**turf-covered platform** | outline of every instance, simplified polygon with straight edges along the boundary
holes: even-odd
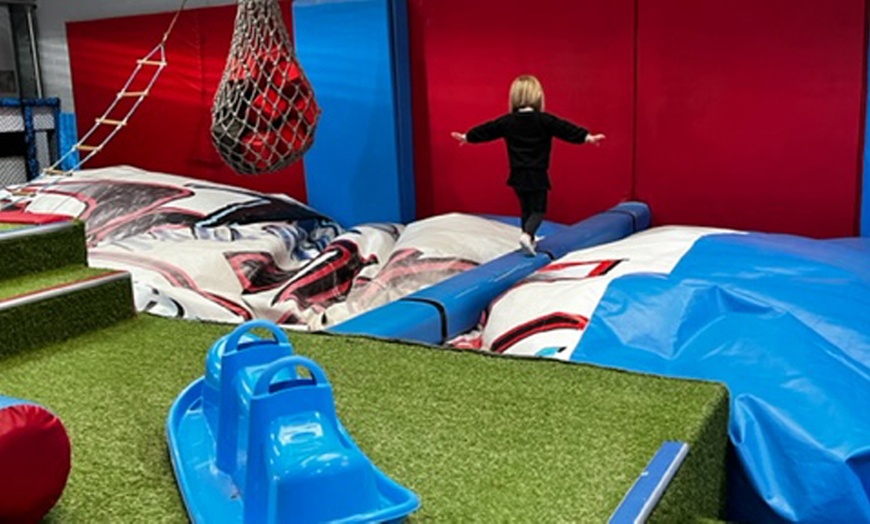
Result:
[[[669,522],[721,517],[724,508],[728,405],[726,388],[716,384],[673,380],[550,361],[513,359],[338,336],[291,333],[296,352],[316,359],[332,383],[339,417],[360,448],[389,476],[418,493],[424,503],[411,521],[467,522],[606,521],[664,441],[683,441],[691,450],[652,517],[654,521]],[[133,318],[130,275],[87,268],[83,226],[77,223],[0,227],[0,392],[47,405],[63,420],[72,442],[73,470],[63,498],[48,517],[48,522],[185,522],[186,515],[173,474],[164,431],[168,409],[182,388],[201,375],[207,349],[234,326],[183,322],[144,315]]]
[[[58,268],[73,264],[86,264],[87,256],[84,228],[84,224],[80,222],[67,222],[36,226],[32,225],[0,223],[0,280]]]
[[[681,440],[691,445],[691,451],[652,518],[664,522],[720,516],[723,508],[728,394],[721,385],[671,380],[569,364],[511,359],[343,337],[290,334],[297,352],[317,359],[333,384],[339,416],[359,445],[383,471],[420,494],[424,505],[412,519],[448,522],[606,521],[664,440]],[[56,345],[0,357],[0,390],[49,405],[66,423],[73,445],[73,471],[66,492],[49,519],[56,522],[183,522],[185,513],[172,473],[164,432],[167,410],[180,389],[202,374],[204,356],[212,343],[232,326],[192,323],[142,316]]]
[[[67,222],[40,226],[0,224],[0,328],[0,355],[23,351],[60,341],[131,318],[134,314],[130,276],[126,273],[88,268],[83,223]]]

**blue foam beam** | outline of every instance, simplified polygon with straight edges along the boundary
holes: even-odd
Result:
[[[329,329],[330,333],[347,335],[362,334],[379,338],[394,340],[406,340],[420,342],[426,344],[442,344],[445,338],[442,312],[436,307],[427,303],[403,300],[390,303],[353,318]]]
[[[683,442],[666,441],[661,447],[633,485],[609,520],[610,524],[637,524],[646,522],[688,454],[689,446]]]
[[[533,272],[572,251],[618,240],[649,227],[650,215],[648,207],[643,203],[628,202],[549,235],[538,244],[538,254],[534,257],[527,257],[517,252],[513,252],[384,306],[362,314],[328,330],[340,334],[357,334],[443,345],[448,340],[467,331],[476,325],[482,312],[496,297]]]

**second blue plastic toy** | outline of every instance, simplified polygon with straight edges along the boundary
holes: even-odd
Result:
[[[331,386],[323,370],[313,360],[295,355],[286,335],[273,323],[252,320],[216,342],[207,355],[205,376],[192,383],[173,403],[167,425],[173,468],[191,520],[198,523],[235,522],[249,523],[399,522],[421,505],[416,494],[387,477],[361,451],[337,418]],[[267,328],[275,339],[262,339],[249,334],[253,328]],[[306,369],[311,376],[298,375],[298,368]]]

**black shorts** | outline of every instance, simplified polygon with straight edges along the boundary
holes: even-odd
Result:
[[[521,209],[524,215],[534,213],[546,213],[547,210],[548,190],[530,190],[518,189],[514,188],[515,192],[519,198]]]

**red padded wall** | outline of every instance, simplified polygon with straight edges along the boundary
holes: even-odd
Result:
[[[547,93],[548,110],[610,136],[603,148],[556,144],[552,165],[551,219],[570,223],[631,196],[649,202],[657,223],[685,223],[804,234],[823,237],[855,234],[857,226],[866,25],[864,0],[820,3],[808,0],[729,0],[725,2],[551,0],[529,9],[527,3],[498,0],[409,0],[418,212],[421,217],[452,211],[518,214],[515,198],[505,183],[508,165],[502,143],[460,147],[448,135],[505,112],[509,82],[526,71],[540,76]],[[170,67],[129,127],[95,160],[94,166],[122,163],[304,197],[301,164],[284,173],[257,177],[236,176],[220,160],[209,142],[209,109],[224,65],[232,31],[234,6],[187,11],[169,44]],[[137,59],[157,42],[171,15],[165,14],[68,24],[68,31],[77,109],[81,131],[103,111]]]
[[[856,234],[857,222],[865,48],[865,0],[816,1],[812,0],[736,0],[720,1],[660,0],[639,3],[637,170],[636,196],[650,204],[657,223],[700,224],[800,234],[821,237]]]
[[[608,135],[607,144],[601,148],[555,144],[551,168],[552,190],[548,218],[569,223],[611,206],[630,196],[632,166],[634,78],[634,0],[552,0],[534,5],[500,0],[410,0],[412,75],[413,85],[418,214],[423,216],[452,211],[512,214],[520,213],[513,193],[506,185],[508,170],[503,142],[459,148],[449,132],[463,130],[507,111],[509,83],[519,74],[533,73],[543,82],[548,111]]]
[[[649,202],[657,224],[697,224],[828,237],[857,233],[866,40],[865,0],[821,3],[809,0],[729,0],[721,3],[678,0],[604,2],[555,0],[534,5],[514,1],[410,0],[418,211],[423,216],[449,211],[517,213],[512,193],[503,185],[507,168],[502,144],[457,148],[448,134],[504,112],[508,84],[517,73],[532,72],[542,78],[551,111],[610,135],[606,147],[599,150],[559,145],[555,148],[551,174],[554,182],[549,219],[573,221],[630,196]]]
[[[85,168],[123,164],[270,192],[281,192],[305,200],[305,190],[302,164],[298,163],[286,170],[256,177],[237,175],[221,161],[210,140],[210,114],[212,101],[225,65],[233,30],[236,7],[233,5],[184,11],[167,45],[168,65],[153,89],[132,118],[129,126],[121,131]],[[117,92],[124,85],[136,62],[159,42],[174,13],[148,15],[68,23],[67,30],[76,110],[80,135],[84,134],[109,105]],[[289,0],[284,2],[285,23],[291,32]]]

